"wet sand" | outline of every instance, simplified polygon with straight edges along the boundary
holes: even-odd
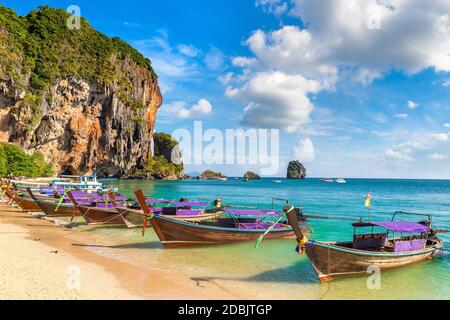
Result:
[[[145,299],[173,299],[178,300],[195,299],[236,299],[236,296],[217,286],[207,283],[198,284],[186,275],[164,270],[164,266],[158,266],[157,270],[136,265],[97,255],[88,249],[91,245],[99,245],[87,232],[76,229],[70,230],[47,221],[34,218],[29,214],[0,202],[0,275],[0,299],[31,299],[35,300],[58,299],[102,300]]]

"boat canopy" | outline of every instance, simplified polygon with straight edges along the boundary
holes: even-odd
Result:
[[[146,202],[148,204],[166,204],[170,203],[170,201],[162,199],[147,199]]]
[[[207,207],[208,205],[207,203],[201,202],[170,202],[170,205],[176,207]]]
[[[398,233],[423,233],[427,232],[431,229],[424,225],[417,223],[412,222],[396,221],[390,221],[386,222],[380,222],[360,223],[356,223],[352,225],[355,227],[372,227],[377,226],[382,227],[390,231]]]
[[[236,216],[277,216],[282,215],[282,213],[278,211],[272,210],[233,210],[229,209],[231,210],[225,210],[225,212],[231,215]]]

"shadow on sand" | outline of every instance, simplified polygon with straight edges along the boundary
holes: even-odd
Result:
[[[143,243],[132,243],[120,245],[115,245],[111,246],[101,245],[81,244],[73,244],[71,245],[77,247],[94,248],[98,248],[119,249],[161,249],[163,248],[160,242],[147,242]]]
[[[202,287],[202,282],[208,282],[217,285],[216,280],[228,281],[232,281],[270,283],[286,283],[309,284],[320,284],[310,264],[305,260],[284,268],[269,270],[246,278],[222,277],[206,276],[208,277],[190,277],[192,281],[196,282],[197,286]]]

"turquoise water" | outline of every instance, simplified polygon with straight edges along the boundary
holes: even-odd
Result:
[[[113,229],[103,228],[94,231],[98,246],[92,247],[97,253],[139,265],[158,267],[183,273],[200,285],[206,281],[240,298],[275,299],[450,299],[449,281],[450,259],[446,252],[429,261],[382,274],[381,290],[371,290],[367,289],[367,278],[354,278],[335,281],[329,285],[319,283],[307,258],[295,255],[295,241],[286,239],[264,242],[259,250],[254,250],[254,243],[247,243],[214,247],[174,250],[163,250],[153,230],[149,230],[144,239],[140,234],[140,230]],[[231,180],[227,182],[211,181],[183,181],[169,182],[117,181],[120,192],[132,196],[135,189],[142,188],[146,194],[154,198],[178,199],[185,196],[191,200],[206,199],[211,201],[222,195],[225,203],[264,208],[272,208],[272,198],[289,199],[291,203],[303,207],[306,213],[316,214],[367,218],[369,212],[363,205],[365,197],[370,190],[373,198],[372,217],[377,220],[389,220],[396,210],[433,214],[435,227],[450,229],[450,181],[424,180],[376,180],[348,179],[347,184],[325,183],[317,179],[297,180],[285,180],[281,179],[282,183],[274,183],[271,178],[247,183]],[[348,221],[330,220],[310,220],[315,240],[348,240],[352,239],[353,229]],[[442,236],[448,246],[450,239],[448,234]],[[275,208],[281,209],[283,203],[276,203]]]

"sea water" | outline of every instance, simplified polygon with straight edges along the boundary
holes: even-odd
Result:
[[[338,280],[328,284],[320,284],[306,256],[300,256],[295,252],[296,242],[290,239],[264,241],[257,251],[253,242],[229,245],[171,250],[164,250],[151,228],[143,238],[140,231],[121,228],[99,228],[92,232],[100,245],[93,248],[96,253],[133,264],[182,273],[200,286],[207,282],[238,298],[267,299],[450,299],[449,279],[450,261],[448,253],[440,254],[432,260],[387,272],[382,274],[380,285],[375,288],[368,286],[368,276]],[[273,198],[285,199],[294,205],[302,207],[305,213],[323,215],[368,219],[369,211],[364,206],[364,199],[370,191],[373,201],[370,214],[373,220],[390,220],[394,212],[400,210],[411,212],[432,214],[434,226],[441,229],[450,229],[450,180],[390,180],[348,179],[346,184],[328,183],[318,179],[292,180],[279,179],[281,183],[266,179],[246,183],[230,179],[226,182],[218,181],[117,181],[120,193],[133,197],[134,190],[141,188],[149,197],[176,200],[183,198],[210,202],[221,196],[225,204],[255,207],[281,210],[284,204],[280,201],[271,202]],[[353,230],[350,221],[336,220],[310,220],[312,239],[323,241],[352,240]],[[441,235],[448,248],[450,235]],[[419,221],[421,217],[412,216],[413,221]]]

